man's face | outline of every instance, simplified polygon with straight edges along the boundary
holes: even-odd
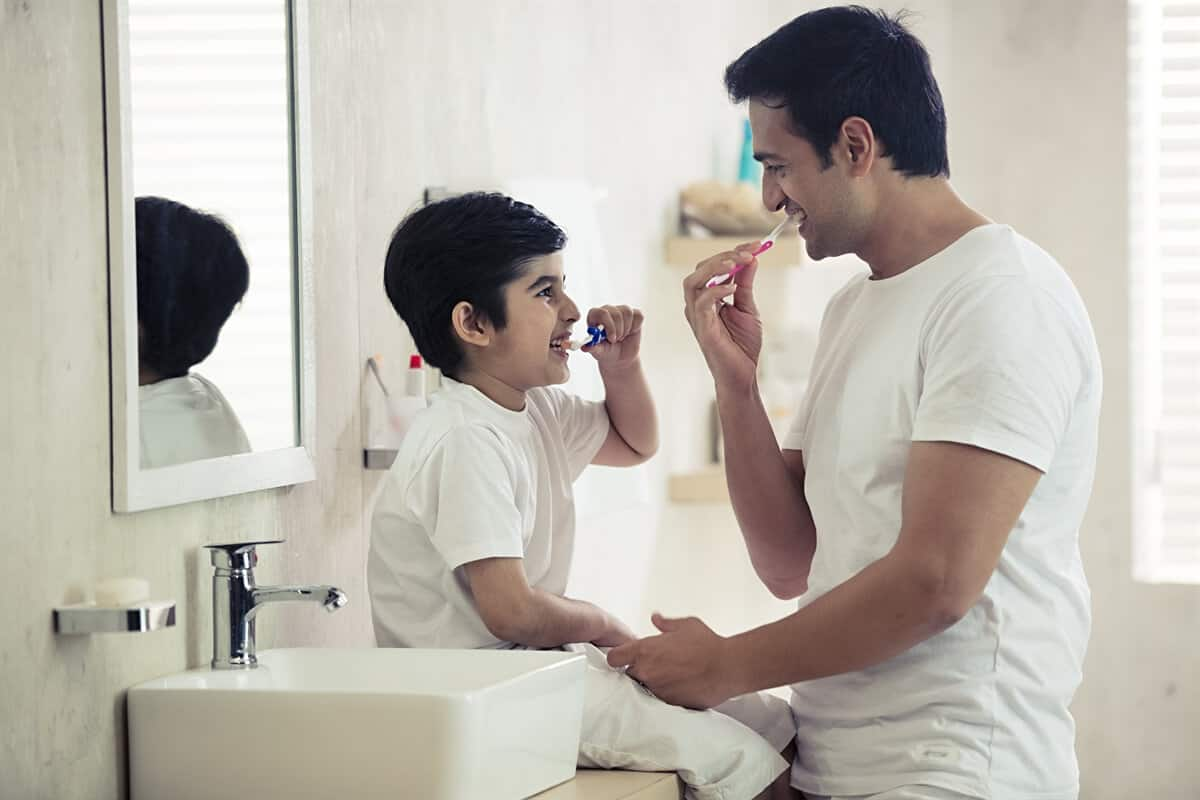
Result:
[[[804,238],[808,255],[814,259],[854,252],[863,224],[862,213],[857,207],[852,183],[843,166],[849,156],[843,157],[835,142],[832,165],[826,168],[816,151],[808,141],[792,133],[787,108],[768,105],[761,100],[750,100],[749,111],[755,156],[763,165],[762,191],[764,205],[772,211],[782,208],[799,215],[799,233]]]
[[[492,345],[487,348],[488,371],[512,388],[523,391],[536,387],[565,383],[570,376],[568,361],[570,351],[560,345],[565,344],[570,337],[572,326],[580,317],[579,309],[565,292],[562,256],[560,252],[533,259],[527,264],[522,276],[507,285],[503,291],[508,321],[504,329],[494,331]]]

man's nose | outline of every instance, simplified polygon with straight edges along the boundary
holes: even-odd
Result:
[[[765,172],[762,179],[762,199],[764,207],[769,211],[774,212],[781,208],[788,198],[775,179]]]

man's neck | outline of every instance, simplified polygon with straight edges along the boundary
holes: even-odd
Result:
[[[965,204],[945,179],[904,179],[898,178],[881,200],[872,228],[872,233],[856,253],[871,269],[874,281],[896,276],[940,252],[974,228],[991,223],[988,219]]]

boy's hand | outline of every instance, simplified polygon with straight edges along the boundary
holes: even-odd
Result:
[[[603,324],[606,334],[606,341],[587,347],[583,351],[591,354],[603,368],[620,367],[629,365],[637,362],[640,346],[641,332],[644,316],[640,310],[625,306],[613,306],[609,305],[591,309],[587,315],[586,325],[595,327]]]
[[[602,636],[596,638],[591,643],[598,647],[606,648],[618,646],[636,640],[636,635],[621,621],[606,612],[608,623],[607,629]]]

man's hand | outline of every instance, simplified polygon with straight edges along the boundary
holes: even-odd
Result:
[[[655,613],[651,621],[663,633],[618,646],[608,653],[608,663],[615,668],[626,667],[628,674],[646,686],[659,698],[669,703],[696,709],[704,709],[718,705],[738,693],[733,681],[735,677],[726,662],[724,640],[696,617],[670,619]]]
[[[703,261],[683,282],[686,318],[716,381],[731,380],[747,386],[754,381],[762,345],[762,323],[753,295],[753,285],[758,263],[751,253],[756,243],[747,243]],[[713,277],[730,272],[736,264],[747,264],[728,282],[706,289],[707,282]],[[733,303],[725,302],[732,295]]]
[[[604,326],[606,336],[606,340],[583,349],[594,357],[602,368],[619,368],[637,364],[640,347],[641,332],[644,319],[643,312],[628,306],[613,306],[609,305],[591,309],[587,315],[587,325],[591,327]]]

